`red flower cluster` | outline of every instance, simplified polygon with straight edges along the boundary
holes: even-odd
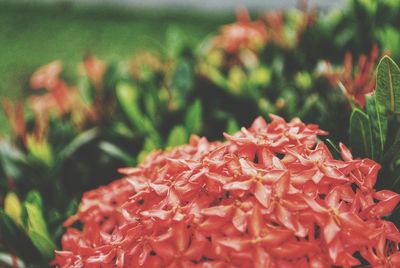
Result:
[[[127,176],[104,187],[85,193],[78,213],[65,223],[69,227],[62,239],[62,251],[57,251],[53,264],[62,267],[297,267],[330,267],[334,265],[346,267],[367,263],[379,267],[400,267],[400,234],[394,224],[381,218],[393,210],[400,200],[400,195],[387,190],[375,191],[374,186],[380,165],[369,159],[354,159],[346,147],[341,145],[343,160],[335,160],[323,142],[317,142],[317,135],[327,135],[315,125],[306,125],[297,118],[288,123],[278,116],[271,116],[272,122],[267,123],[261,118],[256,119],[249,129],[244,129],[232,136],[226,134],[227,142],[208,142],[205,138],[191,137],[190,144],[174,148],[166,152],[153,152],[138,168],[126,168],[119,170]],[[70,226],[78,219],[83,225],[83,229],[79,230]]]
[[[372,93],[374,91],[376,82],[374,77],[375,63],[379,55],[379,49],[377,45],[373,45],[369,58],[367,55],[361,55],[358,60],[358,65],[354,67],[353,64],[353,57],[351,53],[346,53],[343,66],[334,71],[329,63],[327,63],[327,68],[324,72],[325,77],[328,79],[333,86],[339,84],[347,97],[355,102],[361,107],[365,107],[365,96]]]
[[[237,22],[223,26],[220,30],[220,33],[214,40],[215,45],[222,48],[226,51],[230,53],[234,53],[238,52],[241,48],[246,48],[251,50],[256,51],[261,47],[267,42],[267,33],[265,25],[260,21],[252,22],[250,17],[246,9],[239,9],[237,12]]]

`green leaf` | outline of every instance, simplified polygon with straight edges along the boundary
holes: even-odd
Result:
[[[150,135],[152,139],[157,142],[159,146],[161,138],[156,129],[153,125],[150,119],[142,113],[138,104],[138,100],[139,96],[138,95],[137,88],[131,84],[125,83],[120,83],[117,85],[116,92],[118,101],[122,109],[128,118],[135,127],[143,134]]]
[[[32,243],[32,242],[24,231],[21,226],[17,225],[9,215],[7,215],[5,211],[0,208],[0,235],[4,247],[9,250],[17,253],[17,255],[23,257],[23,259],[28,259],[31,261],[35,260],[38,261],[39,253]]]
[[[177,65],[172,76],[171,83],[171,93],[172,99],[171,101],[172,105],[170,105],[173,110],[177,110],[183,107],[187,103],[187,99],[194,86],[194,76],[192,66],[188,60],[180,60]]]
[[[20,201],[18,197],[15,193],[11,192],[9,192],[6,196],[4,202],[4,210],[14,221],[15,222],[20,225],[22,224],[21,219],[21,215],[22,207]]]
[[[399,155],[400,151],[400,128],[397,128],[397,132],[395,136],[394,137],[393,142],[385,151],[383,157],[383,161],[387,161],[393,158],[394,156],[395,160],[397,157],[395,156]]]
[[[95,139],[98,135],[98,130],[95,128],[83,132],[81,133],[76,137],[66,146],[64,148],[59,154],[58,156],[60,160],[61,161],[69,157],[73,154],[81,147]]]
[[[41,233],[34,231],[30,231],[29,235],[33,243],[42,255],[44,257],[49,260],[53,258],[56,247],[53,241],[50,239],[48,235],[46,236]]]
[[[143,116],[138,103],[139,95],[137,87],[131,84],[125,83],[119,83],[116,89],[116,93],[117,99],[123,111],[134,126],[141,131],[145,131],[145,128],[143,120]]]
[[[32,203],[26,201],[23,206],[25,217],[24,221],[25,225],[25,230],[32,242],[45,259],[51,259],[54,251],[56,247],[53,241],[51,240],[43,214],[41,209],[38,205],[38,199],[32,201]],[[37,195],[32,197],[37,198]]]
[[[133,164],[135,162],[133,158],[128,154],[115,145],[109,142],[104,142],[106,141],[99,143],[99,146],[102,151],[115,158],[123,160],[127,165]]]
[[[19,164],[24,163],[26,163],[26,156],[17,148],[9,141],[1,138],[0,143],[0,161],[1,167],[7,177],[13,178],[17,178],[21,177],[22,173],[21,168]]]
[[[43,205],[43,201],[41,195],[40,196],[39,192],[32,190],[27,195],[26,200],[25,198],[25,203],[29,203],[34,205],[39,208],[42,209]]]
[[[183,126],[175,126],[170,133],[168,139],[167,143],[167,147],[181,145],[187,143],[188,139],[188,134],[186,130]]]
[[[358,109],[354,109],[351,115],[350,120],[350,142],[352,150],[356,156],[363,157],[368,157],[374,159],[374,150],[372,138],[371,127],[370,121],[368,117],[365,113]]]
[[[1,236],[4,241],[7,241],[13,244],[14,244],[18,241],[13,241],[13,239],[17,239],[19,237],[23,236],[23,231],[9,215],[5,211],[0,208],[0,232]]]
[[[237,132],[240,128],[238,124],[235,119],[231,118],[230,117],[227,123],[226,131],[227,133],[232,135],[233,134]]]
[[[335,159],[341,159],[340,155],[341,155],[340,149],[338,147],[332,140],[328,139],[326,139],[325,142],[328,146],[328,147],[330,150],[330,151]]]
[[[53,162],[53,156],[51,144],[45,139],[39,140],[35,138],[35,137],[31,135],[27,135],[27,147],[29,151],[30,155],[31,155],[36,159],[40,161],[48,166],[51,166]]]
[[[388,124],[386,115],[383,106],[378,104],[376,100],[376,93],[372,96],[366,96],[366,112],[370,120],[373,139],[374,149],[376,156],[376,160],[380,160],[383,153],[387,134],[387,130]]]
[[[185,125],[188,133],[193,134],[197,134],[201,131],[202,125],[202,105],[201,100],[197,99],[189,108],[189,109],[186,115],[185,121]]]
[[[389,112],[389,113],[394,114],[400,114],[400,70],[396,63],[389,57],[385,55],[381,60],[377,68],[377,74],[376,97],[376,101],[379,106],[384,107],[378,110],[385,115]]]

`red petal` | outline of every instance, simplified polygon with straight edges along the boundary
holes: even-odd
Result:
[[[233,207],[231,206],[215,206],[213,207],[202,209],[200,213],[207,216],[211,216],[226,217],[230,215],[233,211]]]
[[[253,183],[253,181],[251,180],[249,180],[245,181],[237,181],[223,185],[223,189],[227,191],[232,190],[239,190],[246,191],[250,189]]]
[[[232,223],[238,231],[243,232],[245,232],[247,227],[247,218],[245,213],[239,207],[236,211],[232,220]]]
[[[369,210],[370,215],[372,215],[376,217],[383,217],[387,215],[392,212],[397,205],[400,201],[400,195],[395,195],[397,196],[393,196],[385,200],[381,201],[372,207],[370,211]]]
[[[339,146],[341,150],[341,156],[344,161],[352,161],[353,159],[353,157],[350,151],[343,143],[339,143]]]
[[[336,224],[333,218],[334,217],[329,217],[328,223],[323,227],[323,231],[325,240],[327,244],[331,243],[336,236],[337,236],[340,231],[340,227]]]
[[[243,251],[249,248],[250,244],[249,240],[245,238],[239,237],[220,237],[222,238],[218,238],[216,242],[224,246],[232,249],[238,251]]]
[[[291,173],[287,172],[283,175],[282,175],[275,185],[274,190],[275,194],[277,197],[281,197],[285,194],[286,194],[289,188],[290,178],[290,174]]]
[[[260,203],[262,205],[266,208],[268,208],[270,205],[270,200],[271,194],[262,183],[258,182],[256,182],[255,185],[254,193],[255,197]]]
[[[259,237],[260,235],[261,229],[263,225],[263,222],[261,213],[260,209],[258,205],[255,205],[252,211],[251,219],[249,228],[250,230],[250,234],[254,237]]]

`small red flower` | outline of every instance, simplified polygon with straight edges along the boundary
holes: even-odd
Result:
[[[214,42],[217,47],[221,47],[226,51],[230,53],[234,53],[238,52],[242,48],[246,48],[251,50],[256,51],[261,47],[267,42],[267,34],[265,26],[261,21],[252,22],[248,13],[246,9],[239,9],[237,12],[237,22],[221,27],[219,36],[215,37]]]
[[[365,107],[365,96],[372,93],[375,89],[375,81],[374,77],[375,65],[376,60],[379,54],[379,49],[377,45],[374,45],[372,49],[369,57],[365,55],[361,55],[358,60],[358,64],[355,68],[353,65],[353,57],[351,53],[346,53],[343,66],[333,71],[331,66],[328,62],[325,71],[324,69],[323,74],[328,79],[333,86],[339,84],[347,97],[355,102],[361,107]]]

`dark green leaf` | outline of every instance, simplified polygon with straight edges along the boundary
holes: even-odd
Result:
[[[384,149],[386,139],[387,127],[387,117],[384,110],[384,107],[378,104],[376,100],[376,94],[366,98],[366,111],[368,116],[370,120],[374,147],[377,160],[381,159]]]
[[[355,156],[362,157],[368,157],[374,159],[374,154],[371,129],[370,121],[368,117],[365,113],[358,109],[354,109],[351,115],[350,122],[350,142],[352,150]]]
[[[198,98],[189,108],[189,109],[186,115],[185,121],[185,125],[188,133],[193,134],[197,134],[201,131],[202,125],[202,104],[201,102]]]
[[[328,146],[328,147],[330,150],[330,151],[334,157],[336,159],[340,159],[341,152],[337,145],[332,141],[330,139],[326,139],[325,141]]]
[[[73,154],[80,148],[95,139],[98,135],[98,130],[96,129],[92,129],[85,131],[80,134],[76,137],[59,153],[59,157],[60,161],[69,157]]]

